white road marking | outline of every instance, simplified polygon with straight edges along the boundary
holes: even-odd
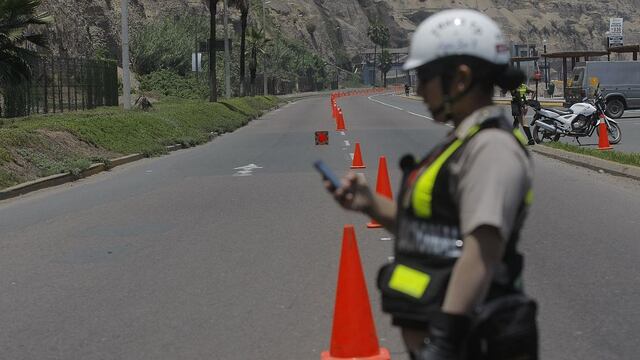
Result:
[[[350,146],[350,142],[348,140],[344,140],[345,147],[346,145],[347,147]]]
[[[342,131],[339,133],[343,136],[344,136],[347,134],[343,131]]]
[[[419,114],[409,111],[406,112],[409,113],[409,114],[423,118],[430,119],[428,120],[433,120],[433,119],[427,116]]]
[[[390,241],[393,239],[390,237],[384,237],[379,240],[381,241]]]
[[[378,96],[380,95],[375,95],[367,97],[370,100],[376,102],[385,106],[393,108],[399,110],[403,111],[404,109],[401,108],[393,105],[388,104],[378,100],[371,98],[374,96]]]
[[[261,169],[263,168],[255,164],[250,164],[243,166],[235,168],[233,169],[235,170],[239,170],[232,176],[251,176],[253,171],[257,169]]]
[[[349,154],[352,161],[354,158],[354,153],[351,153]]]

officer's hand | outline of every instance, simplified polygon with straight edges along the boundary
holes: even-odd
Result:
[[[336,201],[344,208],[348,210],[366,212],[370,210],[373,206],[374,202],[373,194],[370,189],[363,176],[351,172],[342,179],[342,186],[337,189],[334,189],[329,181],[324,181],[324,184],[328,191],[333,194]]]

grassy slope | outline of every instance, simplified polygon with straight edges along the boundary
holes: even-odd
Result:
[[[551,142],[543,144],[550,147],[572,152],[591,156],[612,161],[623,164],[629,165],[640,166],[640,153],[624,153],[613,150],[603,151],[592,148],[588,148],[559,142]]]
[[[274,97],[256,97],[225,100],[231,107],[216,103],[175,99],[168,99],[155,105],[153,110],[149,112],[136,111],[124,112],[114,106],[87,111],[44,116],[36,116],[12,120],[5,119],[0,127],[0,189],[35,178],[68,171],[79,171],[98,159],[85,153],[80,154],[67,147],[63,147],[42,134],[42,130],[69,132],[76,138],[96,149],[115,154],[143,153],[150,156],[167,152],[164,146],[177,143],[188,145],[195,145],[207,141],[209,132],[226,133],[245,125],[264,110],[272,107],[279,101]],[[15,169],[33,168],[27,175]]]

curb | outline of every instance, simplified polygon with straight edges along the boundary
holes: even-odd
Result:
[[[564,107],[564,103],[561,99],[557,101],[544,101],[540,102],[541,106],[550,107]],[[497,99],[494,98],[493,100],[495,104],[502,105],[511,105],[511,100]],[[410,96],[406,96],[404,97],[412,100],[421,101],[422,101],[422,98],[415,96],[411,95]]]
[[[542,101],[541,100],[540,105],[544,107],[564,107],[564,102],[562,101]],[[494,99],[494,103],[496,104],[503,105],[511,105],[511,101],[509,100],[498,99]]]
[[[611,161],[590,156],[566,151],[545,146],[536,145],[528,148],[532,151],[541,155],[558,160],[575,165],[597,171],[601,170],[610,174],[635,180],[640,180],[640,167],[618,163]]]
[[[140,160],[146,157],[145,155],[136,153],[109,160],[105,163],[95,163],[90,165],[87,169],[83,170],[78,174],[74,174],[70,172],[52,175],[47,177],[37,179],[23,183],[1,190],[0,191],[0,201],[5,200],[46,188],[57,186],[76,181],[83,178],[89,177],[119,166]],[[186,148],[181,144],[175,144],[166,146],[167,151],[170,152]],[[209,134],[209,142],[221,135],[219,133],[213,132]],[[280,107],[277,105],[272,108],[263,112],[264,114]]]

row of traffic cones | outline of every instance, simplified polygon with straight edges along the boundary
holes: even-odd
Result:
[[[321,353],[321,360],[337,360],[341,359],[362,360],[391,360],[389,350],[380,347],[376,331],[356,240],[354,225],[345,225],[343,232],[342,246],[339,266],[330,349]],[[379,162],[376,186],[377,193],[390,199],[393,198],[387,166],[386,157],[380,156]],[[337,131],[346,131],[342,110],[337,106],[336,100],[339,97],[370,93],[376,90],[370,90],[345,93],[335,93],[331,95],[332,114],[336,122]],[[351,169],[366,169],[362,156],[360,143],[356,143]],[[366,227],[377,228],[382,226],[372,220]]]

